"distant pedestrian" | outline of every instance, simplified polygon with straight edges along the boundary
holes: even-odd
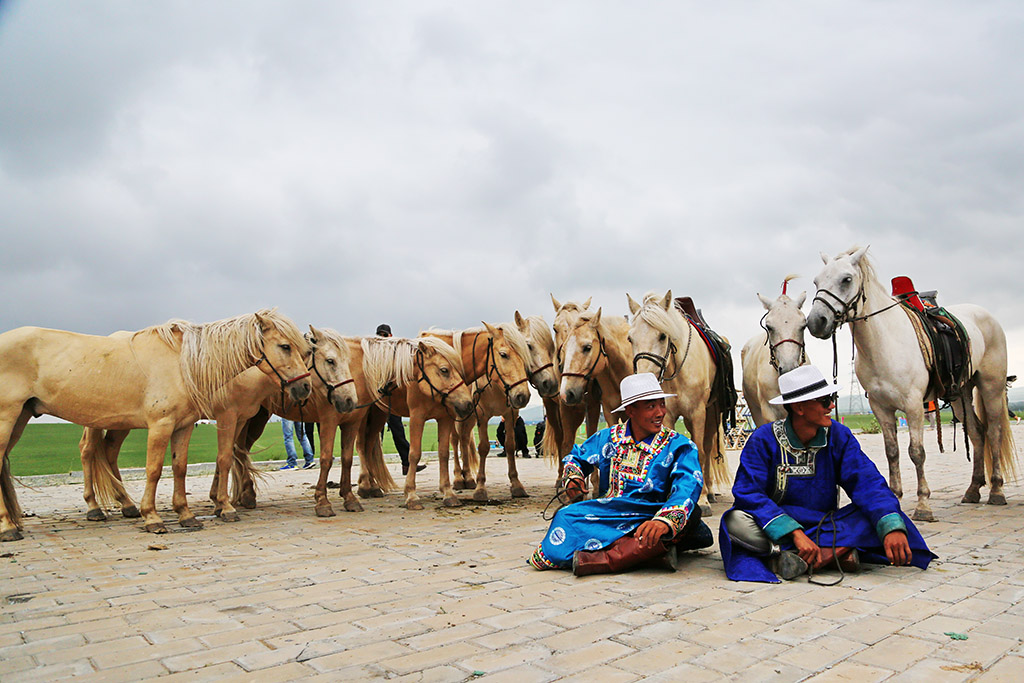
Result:
[[[297,458],[297,452],[295,446],[294,439],[297,434],[299,438],[300,445],[303,451],[304,459],[303,469],[311,469],[315,464],[315,458],[312,447],[307,439],[304,431],[301,427],[302,423],[299,422],[300,428],[296,431],[294,422],[286,419],[281,420],[282,430],[287,459],[286,465],[279,469],[286,470],[298,469]]]

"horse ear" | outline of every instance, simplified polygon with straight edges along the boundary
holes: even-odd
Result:
[[[641,307],[627,292],[627,298],[628,304],[631,314],[635,315],[639,311]]]
[[[308,339],[311,344],[317,344],[319,339],[324,336],[314,327],[310,323],[309,328],[310,332],[309,333]]]
[[[589,322],[590,325],[595,328],[599,325],[601,317],[602,309],[599,307],[596,313],[593,317]]]
[[[261,330],[265,332],[267,330],[272,326],[269,320],[263,315],[259,311],[254,314],[256,323],[258,324]]]
[[[859,265],[860,261],[864,256],[870,245],[866,245],[859,249],[854,253],[852,254],[851,259],[853,265]]]
[[[589,308],[592,300],[592,297],[588,297],[588,298],[582,305],[582,309],[585,310]]]
[[[435,353],[435,349],[431,345],[426,344],[424,340],[420,340],[417,342],[418,350],[425,355],[423,356],[430,357]]]
[[[824,264],[827,265],[830,263],[830,259],[828,255],[824,252],[819,252],[819,254]]]
[[[766,310],[770,310],[773,301],[764,296],[757,292],[757,296]]]
[[[487,331],[493,338],[497,338],[502,335],[501,331],[485,321],[481,321]]]
[[[795,302],[798,309],[802,308],[802,307],[806,300],[807,292],[803,291],[796,300]]]
[[[525,332],[527,326],[524,318],[523,318],[518,310],[514,311],[514,321],[518,329]]]
[[[666,294],[661,303],[663,309],[667,311],[671,310],[671,307],[673,302],[672,291],[668,290]]]

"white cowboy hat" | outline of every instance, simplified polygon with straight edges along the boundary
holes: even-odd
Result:
[[[620,384],[620,391],[623,403],[611,412],[619,412],[632,403],[639,401],[676,396],[672,394],[663,392],[655,375],[651,373],[639,373],[623,378]]]
[[[779,387],[782,394],[768,401],[772,404],[777,405],[801,402],[836,393],[841,389],[839,384],[826,379],[819,369],[812,365],[804,365],[779,376]]]

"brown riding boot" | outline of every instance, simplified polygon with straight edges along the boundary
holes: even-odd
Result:
[[[828,568],[841,568],[843,572],[855,573],[860,570],[859,554],[856,548],[844,547],[838,547],[833,549],[830,547],[821,549],[821,561],[814,566],[815,571]]]
[[[581,576],[604,573],[618,573],[646,561],[661,557],[668,552],[663,541],[650,548],[642,547],[632,534],[621,538],[606,548],[595,551],[589,551],[581,550],[574,553],[572,566],[574,575]],[[670,559],[669,567],[673,566]]]

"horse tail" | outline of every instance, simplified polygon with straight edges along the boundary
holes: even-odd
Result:
[[[23,514],[18,501],[15,489],[8,455],[4,454],[1,468],[0,469],[0,490],[2,493],[4,505],[11,521],[17,528],[21,528],[21,522]]]
[[[556,403],[552,410],[547,410],[548,405],[545,405],[546,424],[541,446],[543,455],[551,464],[557,464],[560,460],[562,454],[559,453],[560,444],[559,443],[562,426],[560,414]]]
[[[982,433],[987,434],[987,422],[992,419],[998,420],[1000,424],[1001,440],[999,444],[992,444],[986,438],[984,456],[988,478],[990,482],[994,465],[998,462],[1003,477],[1005,482],[1018,480],[1017,454],[1009,418],[1006,392],[1004,391],[996,408],[997,416],[986,415],[982,401],[978,401]]]
[[[98,458],[94,450],[88,450],[89,456],[87,460],[91,469],[94,494],[98,505],[105,509],[113,508],[118,501],[129,498],[122,482],[114,473],[110,463],[104,452]],[[105,446],[105,441],[101,441],[101,446]]]
[[[462,456],[464,468],[467,472],[474,473],[478,470],[479,464],[479,457],[475,441],[472,434],[472,430],[467,424],[466,428],[470,432],[466,441],[467,446]],[[455,448],[462,450],[462,443],[457,431],[455,430],[453,442]],[[487,429],[485,422],[485,430]]]
[[[232,505],[239,505],[247,484],[251,482],[255,493],[266,480],[266,474],[257,468],[251,459],[250,453],[236,444],[233,448],[233,457],[230,474],[231,478],[230,497]]]
[[[363,451],[360,455],[360,471],[368,475],[371,483],[375,483],[381,489],[386,492],[396,489],[397,485],[387,467],[384,459],[381,441],[379,434],[364,434],[363,445]],[[369,419],[364,423],[366,432],[372,431],[369,426]]]

